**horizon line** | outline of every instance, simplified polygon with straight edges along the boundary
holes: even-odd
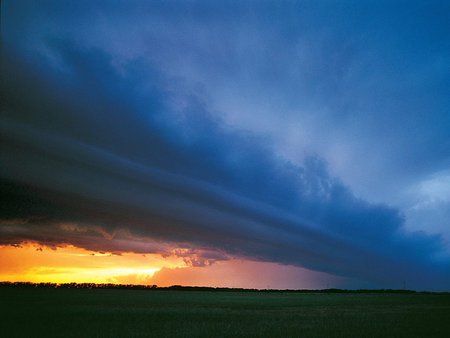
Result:
[[[278,289],[268,288],[264,289],[252,288],[230,287],[198,286],[179,285],[163,286],[144,284],[126,284],[104,283],[83,283],[71,282],[65,283],[43,282],[23,282],[19,281],[15,282],[7,281],[0,281],[0,287],[7,286],[17,287],[62,288],[93,289],[113,289],[158,290],[173,290],[196,291],[235,291],[258,292],[270,292],[315,293],[401,293],[405,294],[418,293],[450,294],[448,291],[434,291],[402,289],[347,289],[335,288],[313,289]]]

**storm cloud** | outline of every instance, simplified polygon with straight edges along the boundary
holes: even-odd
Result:
[[[326,139],[331,123],[352,125],[350,116],[355,116],[363,131],[372,120],[371,110],[389,109],[389,98],[360,111],[360,98],[343,119],[337,117],[352,93],[356,97],[378,99],[378,93],[370,94],[337,70],[348,66],[346,59],[366,60],[350,47],[302,68],[296,62],[289,42],[296,37],[308,42],[303,53],[322,54],[321,45],[330,38],[325,30],[320,41],[313,44],[307,23],[299,24],[288,8],[273,5],[270,10],[278,9],[272,22],[266,8],[259,8],[252,17],[253,7],[226,6],[218,8],[202,3],[183,5],[171,2],[146,5],[140,2],[128,7],[121,3],[111,3],[103,14],[101,4],[72,4],[68,10],[50,2],[37,10],[31,3],[19,2],[20,6],[7,5],[12,17],[6,20],[2,53],[2,113],[1,118],[2,152],[2,219],[0,225],[0,244],[18,245],[29,240],[49,246],[69,244],[95,251],[178,254],[193,266],[206,265],[236,257],[298,266],[366,282],[376,287],[391,287],[405,280],[414,288],[447,288],[450,283],[450,258],[442,235],[408,230],[405,226],[405,214],[401,209],[357,196],[345,181],[348,176],[338,177],[327,147],[319,139]],[[292,158],[292,150],[281,149],[279,135],[289,132],[287,124],[279,123],[276,135],[265,123],[276,115],[291,121],[296,94],[302,97],[301,111],[318,111],[310,117],[304,112],[296,122],[308,126],[321,116],[327,122],[320,136],[314,135],[306,142],[308,149],[299,148],[299,158]],[[420,156],[420,149],[408,155],[425,160],[434,155],[433,163],[449,163],[443,148],[448,144],[448,132],[435,127],[434,132],[446,139],[430,154]],[[399,172],[386,179],[382,176],[371,177],[372,185],[388,185]],[[240,54],[249,51],[247,44],[265,52],[261,56]],[[412,177],[421,177],[424,168],[411,165]],[[365,169],[366,165],[361,157],[361,163],[353,162],[351,172]],[[363,145],[373,144],[369,135],[352,141]],[[258,124],[258,118],[263,125],[246,129],[249,120]],[[345,103],[336,88],[345,87]],[[369,129],[376,134],[385,121]],[[381,147],[374,150],[374,159],[384,152]],[[313,57],[303,54],[303,62],[313,62]],[[308,70],[320,75],[321,86],[318,82]],[[426,139],[432,144],[431,130],[427,129]],[[401,134],[397,146],[410,136]],[[225,90],[234,77],[235,86]],[[408,107],[396,104],[395,109],[403,110]],[[23,18],[14,18],[21,9]],[[386,149],[386,159],[393,154]],[[358,151],[348,158],[355,159]]]

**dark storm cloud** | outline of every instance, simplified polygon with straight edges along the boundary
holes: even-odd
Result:
[[[130,58],[118,63],[115,54],[83,43],[64,31],[64,24],[55,32],[42,28],[45,39],[26,29],[28,22],[20,28],[29,32],[29,44],[16,42],[20,30],[8,32],[2,51],[3,70],[1,131],[2,139],[2,221],[0,225],[0,244],[18,244],[24,241],[33,241],[51,246],[71,244],[93,250],[116,252],[122,251],[175,253],[194,266],[233,256],[291,264],[367,281],[376,286],[387,287],[398,286],[405,278],[415,288],[444,288],[450,286],[450,264],[440,237],[406,231],[400,210],[379,204],[371,204],[357,197],[339,180],[330,176],[326,163],[319,155],[308,156],[300,166],[278,156],[271,139],[233,128],[218,117],[204,92],[209,89],[194,87],[182,77],[175,77],[156,61],[151,59],[181,53],[181,49],[153,43],[155,54]],[[242,60],[215,59],[216,52],[209,56],[193,47],[179,32],[180,40],[198,63],[202,63],[212,78],[237,71]],[[334,66],[323,72],[325,87],[321,95],[330,97],[328,104],[336,103],[332,78],[336,66],[355,53],[349,50],[349,55],[336,56]],[[233,12],[206,7],[198,21],[240,20]],[[285,8],[277,17],[290,17],[282,35],[287,43],[299,32],[294,19]],[[269,83],[278,77],[268,71],[271,65],[261,61],[258,82]],[[60,24],[67,18],[69,27],[73,19],[56,6],[49,6],[49,11]],[[168,2],[151,8],[150,18],[168,15]],[[169,20],[184,20],[186,7],[175,6]],[[313,87],[319,64],[312,64],[313,73],[304,80]],[[278,79],[288,93],[292,80],[288,77]],[[245,6],[238,11],[247,18],[252,9]],[[123,4],[110,6],[115,16]],[[302,87],[305,98],[314,94]],[[263,15],[259,20],[268,23],[269,17]],[[221,51],[221,40],[213,45]],[[377,179],[378,184],[384,184],[382,177]],[[28,54],[28,48],[39,52]],[[117,24],[125,25],[122,17]],[[89,10],[96,12],[95,4]]]
[[[268,150],[250,142],[247,136],[222,129],[208,116],[204,106],[193,97],[189,107],[197,118],[193,121],[183,121],[183,126],[165,122],[159,125],[152,116],[160,116],[167,108],[164,102],[171,99],[170,94],[153,89],[148,118],[140,121],[132,97],[122,91],[119,104],[115,102],[114,93],[139,81],[133,78],[119,81],[115,72],[96,51],[84,53],[69,46],[79,67],[87,67],[74,72],[76,79],[65,88],[49,76],[43,84],[37,75],[33,84],[19,69],[30,74],[24,65],[10,64],[6,55],[4,60],[9,78],[2,122],[2,131],[4,148],[2,176],[9,182],[9,201],[22,200],[10,203],[5,213],[12,222],[3,221],[1,232],[4,243],[18,243],[28,239],[57,246],[58,241],[91,249],[114,251],[127,250],[165,253],[162,247],[122,245],[106,239],[98,229],[108,234],[125,227],[133,234],[173,243],[189,242],[194,246],[215,248],[236,255],[297,265],[339,274],[379,280],[397,278],[398,266],[402,265],[401,274],[412,279],[418,266],[433,264],[431,255],[439,252],[439,239],[420,235],[410,238],[402,230],[402,219],[395,210],[382,206],[373,206],[353,197],[346,187],[328,176],[324,162],[311,157],[302,168],[276,160]],[[13,184],[32,187],[20,191]],[[185,129],[192,133],[186,143]],[[365,267],[369,262],[375,266],[369,270]],[[71,227],[63,226],[67,222],[77,224]],[[25,103],[20,97],[28,97]]]

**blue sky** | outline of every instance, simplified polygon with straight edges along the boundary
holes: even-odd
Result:
[[[101,248],[94,245],[99,232],[86,230],[85,236],[59,225],[69,221],[89,229],[111,231],[124,227],[136,236],[204,251],[206,262],[238,257],[303,267],[349,278],[351,286],[391,287],[404,278],[415,288],[449,288],[450,275],[450,7],[447,1],[416,2],[302,1],[271,2],[143,1],[67,1],[5,1],[2,10],[2,63],[5,68],[1,125],[4,146],[1,171],[6,203],[0,237],[6,245],[30,240],[45,244],[69,243],[91,249],[112,250],[106,241]],[[115,252],[134,249],[114,247]],[[148,252],[163,250],[149,246]]]

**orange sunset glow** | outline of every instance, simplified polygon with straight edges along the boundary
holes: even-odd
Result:
[[[267,262],[259,262],[242,259],[230,259],[200,266],[191,265],[192,260],[174,255],[170,256],[164,256],[157,254],[141,254],[126,252],[118,254],[91,251],[70,245],[51,248],[32,243],[27,243],[22,245],[10,246],[0,246],[0,281],[18,282],[85,283],[102,283],[125,284],[169,286],[174,285],[257,288],[262,289],[269,288],[292,289],[325,287],[329,282],[338,283],[339,278],[324,273],[308,270],[303,268]]]
[[[18,246],[0,246],[0,259],[1,263],[0,276],[0,281],[9,281],[46,282],[62,283],[75,282],[129,284],[149,284],[152,276],[163,267],[168,268],[176,268],[187,267],[182,259],[175,257],[165,257],[155,254],[149,254],[123,253],[119,255],[115,254],[94,252],[68,245],[62,247],[52,248],[40,246],[36,244],[28,243]]]

